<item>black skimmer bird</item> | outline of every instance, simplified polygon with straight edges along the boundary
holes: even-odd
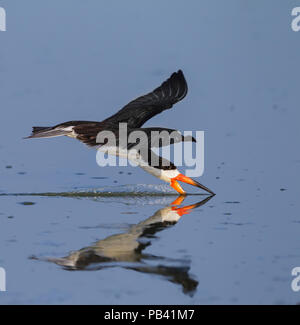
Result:
[[[52,127],[33,127],[32,135],[26,138],[48,138],[60,136],[67,136],[77,139],[91,147],[102,149],[108,153],[113,154],[133,160],[138,165],[151,174],[170,184],[172,188],[182,195],[186,194],[178,182],[179,181],[198,187],[214,195],[212,191],[195,180],[184,175],[179,172],[174,164],[164,158],[155,155],[151,148],[155,147],[151,138],[152,131],[166,131],[168,135],[173,132],[177,133],[177,139],[172,139],[168,142],[160,141],[157,147],[164,145],[172,144],[181,141],[196,141],[193,137],[187,136],[182,136],[180,132],[172,129],[162,128],[140,128],[144,123],[154,116],[170,108],[186,96],[188,88],[183,72],[180,70],[174,73],[155,90],[132,101],[115,114],[101,122],[93,121],[71,121],[59,124]],[[127,137],[134,131],[142,131],[148,136],[146,146],[150,147],[143,153],[133,151],[135,146],[126,142],[126,148],[121,147],[120,131],[119,127],[122,122],[126,124]],[[102,131],[111,131],[115,136],[117,141],[113,151],[106,148],[104,143],[98,143],[97,138]],[[154,165],[153,161],[153,157],[156,162]],[[135,152],[130,155],[129,152]]]

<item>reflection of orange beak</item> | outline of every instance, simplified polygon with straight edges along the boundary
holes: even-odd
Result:
[[[188,214],[192,211],[191,210],[197,207],[197,204],[195,204],[193,205],[187,206],[179,208],[180,207],[172,207],[172,210],[175,210],[178,214],[180,216],[187,214]]]
[[[176,200],[171,203],[171,205],[173,205],[171,208],[172,210],[177,212],[177,213],[180,217],[183,215],[189,214],[191,211],[192,210],[198,207],[203,205],[207,202],[213,197],[211,196],[206,197],[204,200],[203,200],[197,203],[190,205],[182,207],[179,207],[182,202],[184,201],[185,197],[186,196],[180,195]],[[173,206],[175,205],[177,205],[177,206]]]
[[[179,174],[179,175],[171,179],[171,184],[170,182],[171,187],[175,189],[178,193],[183,194],[181,195],[186,194],[184,190],[182,188],[178,183],[177,181],[179,181],[195,186],[200,188],[208,192],[213,195],[215,195],[215,193],[211,191],[211,190],[194,180],[182,174]]]

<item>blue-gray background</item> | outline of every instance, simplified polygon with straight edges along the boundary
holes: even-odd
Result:
[[[137,168],[98,168],[95,152],[68,138],[28,141],[21,138],[29,134],[33,125],[47,126],[70,120],[100,120],[108,116],[132,99],[156,87],[175,70],[182,69],[190,86],[188,96],[173,109],[154,118],[146,125],[205,131],[205,172],[200,181],[216,192],[217,196],[202,208],[181,219],[177,225],[162,232],[148,251],[161,256],[189,257],[191,272],[199,283],[194,296],[184,295],[179,287],[163,278],[119,268],[90,272],[68,272],[53,264],[31,260],[28,256],[65,256],[71,251],[90,245],[94,241],[120,231],[110,227],[91,227],[100,224],[138,223],[152,214],[164,204],[125,205],[121,202],[96,202],[66,198],[29,198],[35,205],[23,206],[19,197],[0,197],[0,265],[7,270],[7,293],[0,292],[0,303],[269,303],[298,303],[300,295],[291,290],[291,268],[300,265],[299,173],[300,169],[299,136],[299,82],[298,73],[300,34],[291,30],[291,11],[300,1],[265,0],[261,1],[203,1],[118,1],[76,0],[28,1],[2,0],[0,4],[7,11],[7,32],[0,32],[0,80],[1,116],[0,139],[0,193],[23,193],[57,191],[72,191],[78,187],[93,188],[137,183],[156,184],[161,183]],[[124,209],[133,209],[135,214],[121,214]],[[102,176],[108,179],[94,179]]]

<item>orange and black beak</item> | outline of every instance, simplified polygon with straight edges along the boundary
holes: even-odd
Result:
[[[172,188],[173,188],[179,193],[183,195],[186,194],[184,190],[182,188],[178,183],[178,181],[179,181],[195,186],[200,188],[208,192],[212,195],[214,195],[216,194],[203,185],[192,179],[182,174],[179,174],[179,175],[171,179],[171,183],[170,184]]]

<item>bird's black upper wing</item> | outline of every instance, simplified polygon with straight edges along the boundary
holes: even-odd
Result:
[[[182,71],[180,70],[172,74],[169,79],[168,79],[152,92],[138,98],[130,102],[114,115],[103,121],[115,125],[122,123],[127,123],[128,128],[139,128],[149,119],[165,110],[171,108],[176,103],[185,97],[188,89],[187,84]]]

